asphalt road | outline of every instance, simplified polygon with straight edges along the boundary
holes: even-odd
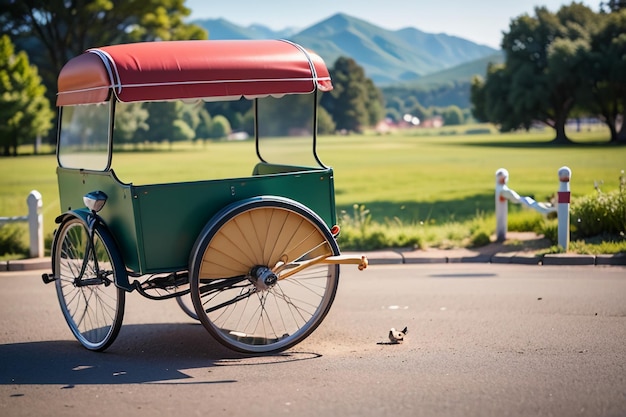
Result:
[[[0,415],[4,416],[275,416],[280,415],[315,416],[626,416],[626,267],[536,266],[491,264],[374,265],[363,272],[343,266],[339,292],[329,315],[312,336],[291,350],[275,356],[251,357],[234,354],[220,347],[203,328],[185,316],[174,301],[149,301],[134,293],[128,296],[124,325],[116,342],[104,353],[87,352],[73,338],[62,317],[52,285],[45,286],[35,272],[0,272]],[[395,345],[377,344],[385,340],[390,327],[409,327],[405,342]]]

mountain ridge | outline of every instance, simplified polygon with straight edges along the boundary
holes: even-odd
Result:
[[[339,56],[346,56],[355,60],[364,70],[366,74],[375,84],[380,86],[418,82],[420,78],[436,74],[443,71],[448,71],[457,66],[476,68],[468,63],[482,60],[501,51],[484,45],[480,45],[469,40],[443,33],[436,34],[424,32],[414,27],[407,27],[396,30],[385,29],[370,22],[342,13],[338,13],[303,29],[289,28],[277,31],[261,24],[253,24],[246,27],[238,25],[222,18],[216,19],[199,19],[192,22],[208,30],[210,39],[260,39],[283,38],[288,39],[316,52],[331,66]],[[458,72],[449,72],[458,76]],[[467,74],[468,80],[473,74]]]

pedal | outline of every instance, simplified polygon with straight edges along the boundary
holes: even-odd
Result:
[[[57,278],[53,276],[53,274],[44,273],[43,275],[42,273],[42,279],[44,283],[44,284],[48,284],[56,280]]]

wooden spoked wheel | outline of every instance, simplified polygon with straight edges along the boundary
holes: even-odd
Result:
[[[207,226],[197,241],[195,252],[192,256],[190,277],[192,301],[199,319],[205,327],[219,342],[232,349],[248,353],[263,353],[281,351],[303,340],[320,324],[328,312],[336,294],[339,275],[339,265],[316,262],[329,256],[338,255],[339,250],[334,238],[322,220],[308,208],[291,200],[275,197],[259,197],[229,207]]]

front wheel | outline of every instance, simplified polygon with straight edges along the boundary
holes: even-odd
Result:
[[[251,199],[223,210],[202,232],[192,254],[190,279],[192,300],[199,319],[206,329],[222,344],[234,350],[246,353],[265,353],[281,351],[297,344],[313,332],[328,313],[337,291],[339,275],[339,265],[320,262],[325,258],[339,254],[337,243],[325,224],[314,212],[294,201],[276,197],[264,197]]]
[[[125,291],[115,286],[115,272],[121,261],[117,253],[111,236],[104,230],[95,230],[92,251],[89,242],[89,232],[84,222],[78,218],[72,218],[61,225],[55,238],[54,257],[54,270],[57,295],[64,316],[73,334],[86,349],[97,351],[103,351],[113,343],[121,328],[125,304]]]

